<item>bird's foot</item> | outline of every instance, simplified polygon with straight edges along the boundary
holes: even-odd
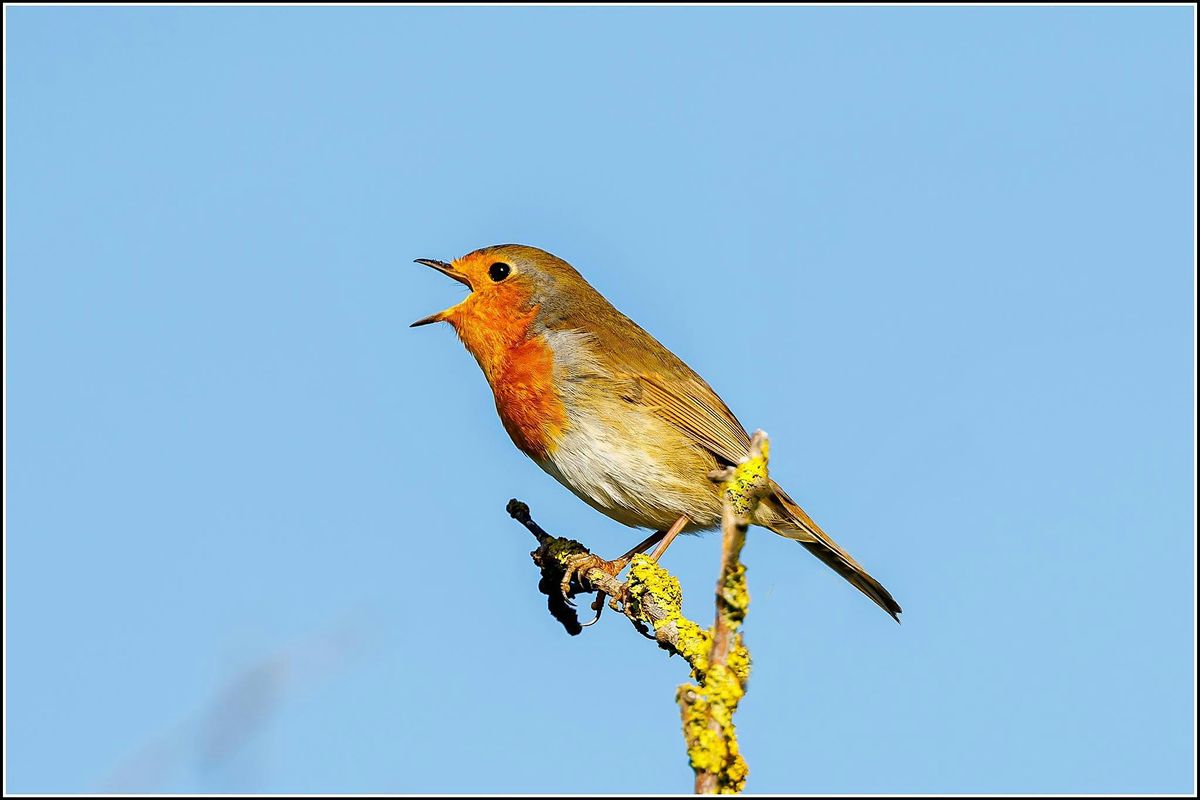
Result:
[[[668,531],[659,531],[651,535],[615,560],[607,560],[585,551],[575,553],[564,558],[560,587],[562,598],[569,607],[575,607],[571,597],[579,593],[595,591],[597,595],[589,607],[596,613],[592,619],[580,627],[587,627],[596,623],[601,616],[605,603],[605,596],[609,596],[607,605],[620,614],[627,594],[627,585],[616,580],[616,576],[629,565],[633,557],[664,541],[668,544],[682,528],[687,518],[682,518]],[[588,573],[595,568],[612,578],[598,583],[588,578]],[[662,554],[656,551],[655,558]]]
[[[574,554],[566,558],[564,562],[564,570],[560,586],[563,597],[570,602],[570,598],[578,592],[572,590],[573,581],[580,591],[590,591],[593,587],[586,574],[593,569],[598,569],[614,578],[628,562],[623,559],[609,561],[587,552]],[[598,597],[592,608],[600,602]]]

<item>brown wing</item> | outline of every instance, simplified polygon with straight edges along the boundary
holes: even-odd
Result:
[[[642,374],[635,377],[640,389],[640,400],[648,408],[687,435],[725,464],[735,465],[749,453],[750,440],[742,425],[715,392],[697,376],[671,379],[659,374]]]
[[[614,316],[592,321],[591,327],[619,372],[629,399],[639,402],[687,435],[722,463],[736,464],[749,453],[750,440],[744,428],[733,413],[709,385],[686,364],[633,322],[614,310]]]

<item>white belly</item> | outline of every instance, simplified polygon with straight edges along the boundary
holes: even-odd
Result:
[[[545,471],[598,511],[625,525],[663,530],[669,527],[683,514],[699,523],[688,526],[691,530],[710,527],[720,519],[697,505],[708,506],[706,495],[711,493],[700,481],[707,480],[701,473],[686,481],[672,475],[644,444],[651,431],[621,432],[607,426],[596,417],[584,418],[569,414],[567,429],[551,456],[537,462]]]

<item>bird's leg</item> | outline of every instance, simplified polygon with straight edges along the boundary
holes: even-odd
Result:
[[[619,565],[618,571],[628,565],[634,556],[638,554],[643,553],[651,547],[660,542],[664,537],[668,535],[666,531],[657,531],[621,556],[612,563]]]
[[[689,520],[686,516],[682,516],[666,531],[658,531],[617,560],[622,568],[637,554],[644,552],[657,542],[658,546],[650,556],[655,562],[659,559],[673,540],[678,536]],[[608,604],[615,611],[620,611],[620,604],[624,598],[624,590],[619,596],[612,596]],[[602,592],[593,605],[593,609],[601,602]],[[595,618],[599,618],[599,610]],[[624,583],[621,589],[625,589]]]
[[[688,516],[684,515],[678,518],[666,532],[658,546],[651,555],[650,558],[655,561],[659,561],[662,556],[689,521]]]

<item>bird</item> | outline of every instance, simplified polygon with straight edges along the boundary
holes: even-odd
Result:
[[[447,322],[478,363],[491,388],[500,421],[517,448],[589,506],[617,522],[655,533],[617,560],[596,560],[611,571],[621,569],[635,553],[655,547],[652,557],[658,559],[677,535],[717,528],[723,511],[720,490],[707,475],[714,470],[737,464],[748,456],[752,441],[735,414],[701,376],[636,323],[619,311],[568,262],[539,248],[514,243],[483,247],[449,262],[425,258],[415,260],[465,285],[470,291],[462,302],[413,322],[411,327]],[[751,522],[797,542],[899,622],[902,609],[885,587],[825,532],[774,479]]]

